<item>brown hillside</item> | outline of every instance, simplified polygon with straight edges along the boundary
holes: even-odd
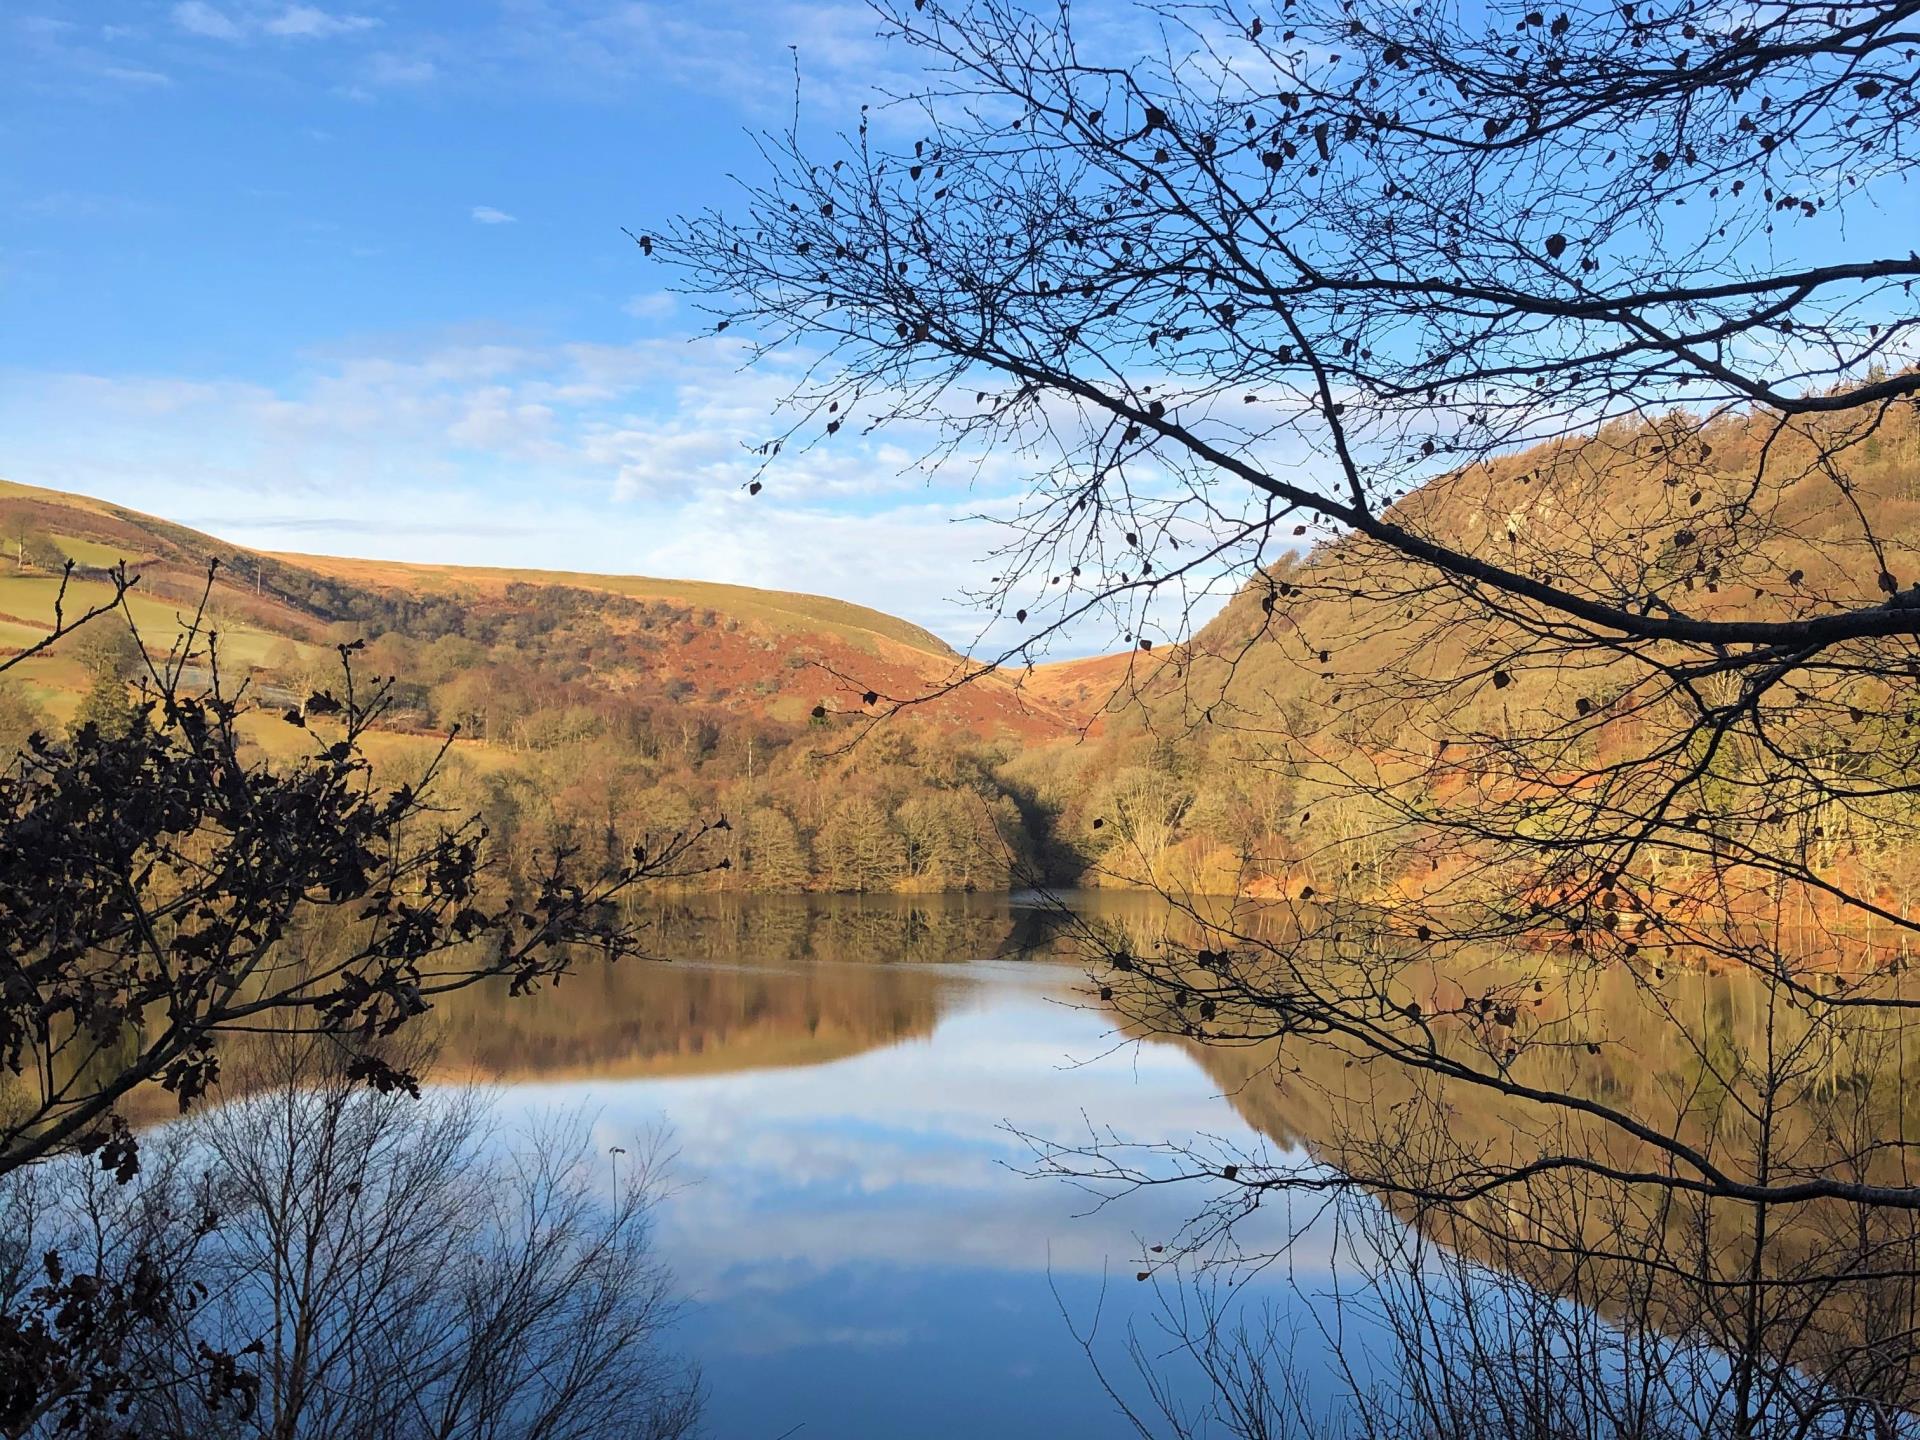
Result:
[[[1155,672],[1165,652],[1130,651],[1037,665],[1022,675],[1018,682],[1026,695],[1035,700],[1052,704],[1072,713],[1096,716],[1124,708],[1135,692]]]
[[[0,569],[0,648],[23,649],[49,630],[61,556],[77,565],[68,593],[69,612],[109,596],[106,568],[124,559],[140,577],[131,606],[151,651],[163,651],[200,598],[209,559],[220,561],[211,607],[227,664],[296,689],[330,665],[329,648],[337,640],[388,635],[427,644],[453,637],[530,640],[537,630],[557,681],[591,680],[622,695],[689,701],[785,723],[804,723],[818,705],[832,715],[860,711],[865,690],[903,699],[942,688],[963,672],[966,662],[927,630],[877,611],[835,599],[709,583],[580,573],[421,565],[256,552],[139,512],[85,497],[0,481],[0,529],[8,552]],[[981,738],[1041,739],[1074,731],[1081,719],[1074,704],[992,673],[915,709],[918,718]],[[56,717],[70,712],[83,682],[66,658],[54,653],[25,666],[25,684]]]
[[[1280,562],[1246,587],[1185,646],[1172,648],[1110,713],[1100,744],[1019,762],[1021,774],[1057,813],[1052,835],[1090,865],[1095,878],[1264,894],[1330,884],[1384,892],[1398,883],[1376,842],[1384,812],[1368,797],[1413,782],[1429,803],[1515,806],[1535,795],[1570,799],[1591,768],[1655,742],[1655,713],[1641,710],[1646,673],[1601,644],[1587,649],[1532,638],[1382,545],[1347,535]],[[1614,424],[1583,440],[1552,443],[1436,479],[1397,505],[1392,517],[1410,530],[1621,607],[1656,605],[1698,618],[1807,615],[1870,602],[1920,583],[1920,414],[1904,406],[1861,434],[1797,433],[1765,415],[1728,416],[1702,428],[1670,423]],[[1878,726],[1900,728],[1905,701],[1866,683],[1802,709],[1847,749],[1873,751]],[[1466,737],[1497,745],[1525,735],[1540,741],[1501,783],[1447,768]],[[1039,693],[1074,699],[1125,673],[1126,655],[1040,672]],[[1462,861],[1449,851],[1418,858],[1437,884]]]

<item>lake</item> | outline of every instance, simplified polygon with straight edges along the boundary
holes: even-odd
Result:
[[[1487,1389],[1434,1395],[1459,1377],[1502,1377],[1576,1429],[1629,1396],[1681,1433],[1715,1434],[1735,1406],[1767,1419],[1830,1413],[1807,1433],[1844,1434],[1887,1395],[1909,1429],[1914,1354],[1904,1337],[1920,1235],[1909,1212],[1815,1203],[1780,1212],[1721,1200],[1668,1207],[1665,1193],[1562,1170],[1474,1204],[1419,1210],[1349,1190],[1338,1204],[1273,1195],[1223,1233],[1207,1227],[1245,1193],[1210,1175],[1231,1160],[1316,1173],[1458,1174],[1462,1165],[1518,1166],[1552,1152],[1648,1166],[1603,1127],[1474,1087],[1428,1083],[1325,1039],[1239,1045],[1138,1037],[1098,997],[1067,915],[1122,931],[1135,954],[1190,927],[1162,900],[1108,892],[1067,896],[1065,910],[1033,896],[702,898],[648,913],[655,963],[588,965],[532,998],[469,991],[438,1012],[447,1063],[499,1081],[504,1125],[555,1112],[586,1113],[610,1177],[663,1151],[671,1187],[659,1213],[658,1242],[689,1302],[679,1336],[707,1376],[709,1433],[727,1436],[1108,1436],[1126,1429],[1119,1402],[1203,1411],[1215,1394],[1184,1337],[1243,1326],[1287,1366],[1295,1433],[1330,1433],[1362,1392],[1373,1418],[1391,1394],[1413,1435],[1429,1411],[1507,1425]],[[1427,1012],[1456,1016],[1438,1034],[1462,1055],[1512,1032],[1472,1020],[1474,994],[1512,994],[1536,1043],[1497,1062],[1537,1091],[1597,1097],[1737,1164],[1765,1123],[1771,1154],[1814,1176],[1853,1153],[1883,1171],[1920,1085],[1900,1033],[1863,1021],[1842,1029],[1783,1010],[1759,976],[1679,968],[1650,977],[1539,953],[1487,953],[1418,979]],[[1209,1174],[1177,1184],[1110,1185],[1039,1176],[1036,1146],[1121,1145],[1149,1179],[1182,1164]],[[1760,1064],[1779,1048],[1789,1068],[1778,1113],[1751,1103]],[[1210,1234],[1201,1259],[1267,1258],[1259,1267],[1165,1263]],[[1727,1358],[1729,1336],[1767,1384],[1758,1395]],[[1765,1310],[1743,1310],[1742,1292],[1769,1296]]]
[[[1077,1333],[1087,1335],[1109,1378],[1137,1397],[1141,1385],[1126,1351],[1129,1326],[1158,1353],[1157,1303],[1184,1299],[1178,1285],[1137,1282],[1144,1248],[1172,1239],[1204,1197],[1187,1184],[1137,1192],[1107,1204],[1059,1179],[1034,1178],[1027,1134],[1068,1141],[1092,1128],[1142,1140],[1182,1139],[1257,1153],[1271,1148],[1187,1049],[1127,1039],[1089,994],[1083,970],[1048,937],[1044,911],[999,897],[924,901],[773,901],[687,909],[662,921],[658,947],[673,963],[590,969],[532,1000],[497,997],[458,1007],[447,1023],[453,1054],[506,1077],[505,1113],[584,1108],[593,1115],[599,1149],[638,1155],[664,1131],[673,1188],[660,1216],[660,1245],[691,1301],[681,1336],[708,1376],[710,1433],[728,1436],[1110,1436],[1121,1422]],[[1243,1292],[1239,1306],[1302,1309],[1332,1260],[1331,1226],[1308,1227],[1291,1248],[1292,1275],[1269,1275]],[[1079,906],[1141,912],[1128,898],[1077,897]],[[1279,1215],[1254,1227],[1272,1237],[1286,1228]],[[1202,1387],[1173,1363],[1174,1384]],[[1304,1313],[1303,1354],[1317,1343]]]

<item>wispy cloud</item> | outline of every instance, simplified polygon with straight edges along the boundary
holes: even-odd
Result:
[[[956,524],[981,501],[962,484],[928,486],[900,445],[854,440],[834,451],[794,457],[757,497],[746,491],[781,383],[778,374],[740,373],[744,350],[731,340],[672,337],[625,345],[468,342],[339,354],[289,384],[77,374],[0,376],[0,427],[10,436],[8,477],[96,494],[182,519],[221,516],[221,534],[274,549],[298,532],[302,549],[451,562],[498,563],[684,576],[834,594],[903,614],[964,641],[980,620],[954,599],[993,544],[985,528]]]
[[[158,208],[148,201],[121,194],[78,190],[57,190],[23,201],[18,207],[21,212],[35,217],[85,221],[149,217],[159,212]]]
[[[372,17],[354,14],[333,14],[308,5],[294,5],[263,21],[261,27],[265,33],[280,37],[310,39],[327,38],[371,29],[381,23]]]
[[[432,59],[382,52],[372,56],[367,63],[365,77],[367,83],[378,88],[414,87],[429,84],[438,77],[438,68]]]
[[[101,77],[130,85],[160,88],[169,86],[173,83],[172,78],[163,72],[143,67],[107,64],[101,67],[97,72]]]
[[[112,27],[84,28],[69,21],[42,15],[0,15],[0,73],[15,90],[30,92],[59,90],[90,97],[121,98],[130,92],[159,90],[174,83],[156,56],[130,54],[129,33]]]
[[[206,0],[179,0],[170,11],[175,26],[192,35],[234,43],[261,36],[289,40],[312,40],[327,39],[373,29],[381,22],[367,15],[331,12],[304,3],[275,8],[222,9]]]
[[[677,307],[676,296],[664,291],[654,291],[635,295],[623,304],[622,311],[633,318],[648,320],[664,318],[674,313]]]
[[[471,217],[474,222],[488,226],[516,223],[517,217],[512,214],[491,206],[482,205],[471,208]]]
[[[751,124],[767,123],[782,115],[795,97],[796,69],[808,113],[839,122],[882,89],[910,86],[897,52],[878,39],[874,15],[861,0],[720,0],[694,7],[663,0],[532,0],[496,6],[459,7],[427,24],[421,7],[288,0],[162,0],[160,26],[116,28],[111,58],[100,47],[101,28],[31,17],[39,32],[37,48],[57,51],[74,67],[125,84],[152,84],[177,65],[220,65],[214,55],[228,51],[283,58],[296,51],[315,57],[321,69],[312,77],[334,94],[370,101],[382,92],[438,84],[489,94],[553,93],[618,105],[632,98],[636,86],[673,88],[713,98]],[[122,73],[106,77],[103,60]]]
[[[563,91],[570,97],[622,101],[639,85],[674,87],[722,100],[758,122],[774,119],[793,101],[797,65],[806,103],[840,118],[873,97],[874,87],[907,84],[888,47],[877,37],[874,13],[860,0],[720,0],[694,7],[671,0],[549,0],[504,6],[474,23],[423,33],[406,33],[397,21],[390,29],[436,72],[452,82],[501,90]]]
[[[1028,459],[1007,451],[928,468],[940,437],[931,425],[897,425],[871,436],[852,423],[828,443],[787,449],[769,470],[760,451],[791,381],[813,357],[795,353],[746,369],[747,341],[671,334],[620,344],[465,339],[363,347],[313,359],[299,378],[275,384],[162,376],[0,374],[0,432],[9,435],[9,478],[94,494],[181,519],[217,513],[225,537],[277,549],[296,528],[304,549],[433,562],[499,564],[696,578],[839,596],[910,618],[962,647],[1011,644],[1019,629],[960,598],[985,584],[1010,533],[990,517],[1010,521],[1029,482]],[[1080,625],[1059,650],[1112,648],[1120,632],[1141,627],[1103,614]],[[1225,596],[1191,593],[1201,619]]]
[[[243,29],[235,20],[205,0],[182,0],[173,6],[171,17],[175,25],[189,33],[207,38],[238,42],[243,37]]]

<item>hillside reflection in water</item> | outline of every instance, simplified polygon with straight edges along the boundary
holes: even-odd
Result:
[[[662,948],[676,963],[589,972],[534,1000],[477,999],[447,1018],[450,1055],[508,1077],[507,1113],[586,1105],[597,1117],[599,1145],[637,1151],[660,1125],[670,1130],[678,1188],[661,1217],[661,1247],[694,1300],[684,1334],[710,1379],[709,1433],[734,1436],[829,1435],[1111,1436],[1118,1420],[1061,1312],[1085,1325],[1104,1300],[1096,1346],[1124,1377],[1127,1321],[1151,1325],[1152,1289],[1133,1280],[1141,1246],[1172,1235],[1200,1197],[1186,1186],[1143,1192],[1104,1209],[1062,1183],[1023,1177],[1028,1148],[1008,1128],[1065,1139],[1092,1125],[1147,1139],[1212,1135],[1256,1153],[1265,1147],[1189,1053],[1167,1046],[1116,1043],[1111,1017],[1083,1004],[1081,971],[1047,946],[1036,914],[998,899],[913,905],[779,902],[676,914],[661,930]],[[1311,1234],[1293,1250],[1294,1279],[1310,1293],[1330,1238]],[[1253,1289],[1252,1303],[1306,1304],[1278,1279]]]

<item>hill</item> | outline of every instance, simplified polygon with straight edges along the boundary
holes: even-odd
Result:
[[[361,674],[398,677],[374,758],[421,765],[459,727],[444,783],[486,819],[514,864],[560,844],[615,856],[636,837],[718,811],[737,817],[728,887],[914,891],[1003,885],[1019,876],[1262,894],[1330,881],[1390,890],[1409,863],[1383,840],[1383,803],[1512,805],[1647,742],[1650,710],[1617,724],[1633,668],[1602,646],[1575,654],[1512,617],[1501,621],[1375,542],[1339,535],[1270,567],[1185,645],[1007,671],[975,671],[931,634],[895,617],[823,597],[665,579],[264,554],[87,497],[0,485],[0,645],[20,649],[46,634],[60,566],[75,561],[71,606],[111,594],[104,567],[124,555],[141,576],[129,606],[148,647],[163,651],[200,595],[209,558],[220,560],[211,606],[226,674],[266,703],[251,734],[285,754],[308,737],[274,720],[275,707],[338,682],[337,643],[364,638]],[[1903,409],[1839,448],[1773,432],[1765,416],[1728,416],[1707,426],[1617,425],[1439,477],[1395,506],[1395,519],[1463,549],[1603,595],[1679,607],[1694,615],[1801,614],[1866,600],[1920,578],[1920,418]],[[24,711],[56,726],[117,696],[75,638],[22,667]],[[1868,754],[1912,729],[1899,697],[1860,690],[1796,708],[1833,730],[1821,743]],[[1446,756],[1461,736],[1511,748],[1503,790]],[[876,729],[865,722],[895,699],[932,695]],[[0,742],[27,723],[0,692]],[[1426,857],[1437,872],[1461,860],[1449,852]]]
[[[709,582],[575,572],[381,561],[277,552],[271,558],[320,574],[366,586],[423,595],[501,597],[515,584],[599,591],[691,609],[704,608],[764,623],[776,631],[802,636],[828,634],[868,649],[883,641],[954,662],[959,657],[931,632],[900,618],[846,601],[822,596]]]
[[[408,564],[257,552],[106,501],[0,483],[0,645],[17,654],[48,636],[66,565],[68,615],[112,597],[111,567],[123,560],[138,577],[126,607],[150,660],[163,659],[205,596],[224,683],[253,698],[242,733],[267,754],[290,759],[315,738],[279,718],[285,708],[342,683],[338,646],[357,640],[356,683],[387,679],[389,703],[366,747],[381,774],[410,779],[440,755],[437,792],[450,811],[480,814],[505,874],[526,877],[556,848],[611,866],[634,845],[718,813],[733,818],[725,869],[706,883],[728,889],[873,891],[1002,888],[1033,864],[1045,818],[999,774],[1007,758],[1038,743],[1082,736],[1095,708],[1020,675],[978,669],[919,626],[840,600],[744,587],[639,577]],[[11,752],[33,729],[59,731],[77,722],[127,724],[140,663],[126,625],[104,620],[28,659],[0,682],[0,746]],[[897,699],[928,696],[872,735],[868,721]]]
[[[1117,653],[1051,662],[1036,666],[1022,674],[1019,681],[1024,694],[1033,699],[1054,705],[1095,725],[1102,713],[1119,706],[1157,667],[1164,654],[1128,650]]]
[[[590,670],[599,682],[631,696],[698,702],[761,718],[800,723],[820,704],[832,712],[859,711],[865,690],[906,697],[941,687],[967,670],[967,663],[925,628],[869,608],[826,597],[713,583],[585,573],[415,564],[253,551],[139,512],[87,497],[0,481],[0,531],[10,563],[0,565],[0,646],[16,651],[48,633],[63,560],[76,563],[69,606],[85,606],[111,594],[105,570],[122,559],[141,577],[129,603],[150,649],[163,650],[201,596],[208,560],[220,562],[211,601],[226,663],[292,689],[331,665],[330,645],[342,639],[386,636],[427,643],[455,636],[491,644],[503,635],[544,640],[548,669],[565,681]],[[1004,735],[1030,740],[1070,733],[1084,716],[1077,706],[991,673],[922,708],[929,720],[981,739]],[[70,716],[86,678],[68,657],[49,656],[25,668],[36,699],[60,720]],[[414,714],[415,728],[430,728],[433,716]]]
[[[1512,810],[1551,797],[1566,802],[1581,779],[1625,757],[1656,754],[1684,730],[1686,705],[1661,697],[1647,667],[1513,608],[1505,619],[1382,545],[1349,533],[1285,558],[1252,581],[1186,645],[1158,652],[1150,672],[1115,656],[1057,672],[1038,692],[1104,709],[1106,722],[1093,745],[1037,747],[1009,767],[1053,819],[1049,834],[1059,861],[1102,883],[1154,883],[1231,893],[1400,884],[1387,835],[1395,814],[1461,804]],[[1607,425],[1598,434],[1545,444],[1435,479],[1394,506],[1397,522],[1468,552],[1619,604],[1657,605],[1698,618],[1797,617],[1875,601],[1920,583],[1920,412],[1902,406],[1858,434],[1802,433],[1767,414],[1728,415],[1701,426],[1667,419]],[[1856,768],[1912,746],[1912,699],[1836,666],[1773,697],[1783,734],[1804,736],[1808,754],[1853,754]],[[1775,807],[1758,775],[1742,781],[1724,756],[1712,783],[1733,791],[1691,797],[1690,809],[1753,808],[1756,824]],[[1865,808],[1820,836],[1842,865],[1888,864]],[[1624,789],[1652,771],[1623,766],[1606,784]],[[1443,875],[1463,857],[1446,852],[1419,857]],[[1458,756],[1497,756],[1498,778]],[[1681,776],[1688,794],[1706,782]]]

